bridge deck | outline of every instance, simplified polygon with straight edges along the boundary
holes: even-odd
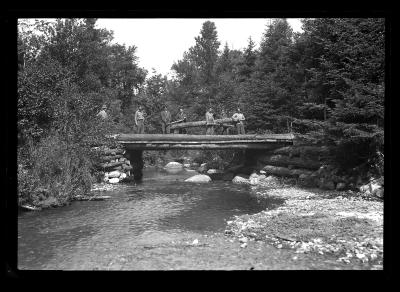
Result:
[[[119,143],[124,144],[126,149],[139,150],[137,149],[148,150],[188,149],[270,149],[282,145],[288,145],[293,144],[294,135],[289,133],[290,134],[246,135],[197,135],[175,134],[121,134],[117,135],[116,139]]]

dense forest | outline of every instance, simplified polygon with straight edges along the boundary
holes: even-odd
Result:
[[[160,114],[163,105],[168,105],[173,117],[178,113],[178,108],[183,107],[190,121],[203,120],[207,107],[213,107],[217,118],[224,108],[230,116],[239,106],[246,117],[246,132],[251,133],[283,133],[292,131],[304,143],[328,146],[331,151],[331,164],[343,171],[363,171],[383,176],[385,64],[385,20],[376,18],[322,18],[303,20],[303,33],[294,33],[286,19],[276,19],[267,25],[258,47],[250,37],[246,49],[234,50],[219,42],[217,28],[212,21],[204,22],[194,43],[171,68],[175,73],[173,79],[154,72],[150,77],[146,70],[140,67],[135,46],[128,47],[113,43],[113,32],[96,27],[96,19],[58,19],[54,22],[39,20],[32,24],[20,19],[18,30],[18,190],[20,203],[29,200],[42,200],[44,188],[61,202],[65,202],[75,194],[88,191],[96,176],[95,166],[96,155],[89,150],[97,143],[113,143],[103,138],[110,133],[135,132],[134,113],[140,104],[147,114],[146,133],[161,133]],[[108,106],[111,119],[103,121],[96,116],[104,103]]]

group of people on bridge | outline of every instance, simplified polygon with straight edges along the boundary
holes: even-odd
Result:
[[[179,110],[176,121],[172,121],[172,117],[170,112],[167,106],[165,105],[161,114],[161,128],[163,134],[170,134],[171,125],[176,124],[187,122],[187,118],[182,107]],[[134,119],[138,134],[144,134],[145,130],[145,119],[146,115],[141,105],[140,104],[136,112],[135,111]],[[215,121],[213,109],[210,107],[205,114],[206,124],[206,135],[215,135],[215,127],[217,124]],[[245,134],[244,124],[245,118],[239,107],[231,118],[236,127],[238,135]],[[228,123],[224,123],[220,125],[223,127],[222,134],[229,135],[230,133],[230,128],[234,127]],[[107,106],[103,105],[102,110],[97,114],[103,119],[107,119],[108,117],[106,110],[107,110]],[[222,109],[220,117],[222,119],[227,119],[229,118],[225,110]],[[181,128],[177,131],[181,134],[186,134],[187,132],[185,128]]]

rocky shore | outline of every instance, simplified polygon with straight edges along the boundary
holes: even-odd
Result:
[[[364,264],[366,269],[382,269],[383,259],[383,202],[379,200],[369,201],[362,198],[360,193],[348,192],[326,191],[318,189],[304,189],[293,186],[275,184],[270,186],[266,185],[253,187],[253,192],[256,197],[267,199],[273,197],[277,197],[285,199],[284,205],[272,210],[266,210],[257,214],[238,216],[233,220],[227,222],[226,235],[237,239],[244,249],[248,241],[261,241],[266,242],[280,249],[290,249],[298,253],[312,253],[331,256],[337,260],[348,264],[356,261]]]
[[[236,166],[226,170],[210,169],[204,164],[195,167],[200,174],[185,180],[189,182],[210,182],[214,180],[223,180],[238,184],[246,184],[251,187],[253,195],[260,199],[279,198],[286,200],[284,205],[272,210],[265,210],[257,214],[238,216],[228,223],[225,234],[237,241],[241,248],[246,248],[250,241],[259,241],[270,244],[279,249],[285,249],[292,250],[296,253],[321,255],[330,257],[337,261],[346,264],[359,264],[365,269],[383,269],[383,178],[366,180],[356,176],[348,178],[337,175],[337,171],[330,166],[320,163],[311,163],[314,170],[302,168],[288,167],[273,165],[262,165],[258,162],[258,166]],[[289,156],[284,158],[283,153],[293,149],[286,147],[277,151],[278,158],[269,158],[269,161],[291,162]],[[297,156],[296,165],[301,166],[301,159]],[[311,151],[309,147],[305,149]]]

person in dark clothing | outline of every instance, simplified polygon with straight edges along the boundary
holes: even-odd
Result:
[[[222,124],[222,135],[229,135],[230,133],[229,128],[232,126],[228,124]],[[221,114],[221,118],[224,119],[228,118],[228,116],[225,110],[223,109],[222,108]]]
[[[161,119],[162,133],[165,134],[170,134],[170,128],[171,118],[171,114],[168,109],[167,106],[164,106],[164,110],[161,113]]]

